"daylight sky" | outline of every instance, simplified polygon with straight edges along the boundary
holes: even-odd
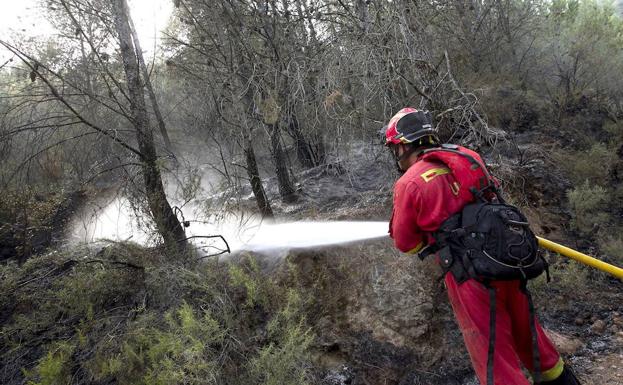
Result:
[[[0,0],[0,39],[12,42],[17,34],[24,34],[28,36],[51,36],[55,32],[51,25],[46,21],[44,8],[45,0]],[[134,23],[138,33],[141,44],[141,48],[149,54],[153,53],[154,41],[159,35],[158,31],[162,30],[166,25],[173,8],[173,0],[128,0]],[[0,66],[13,55],[0,47]]]

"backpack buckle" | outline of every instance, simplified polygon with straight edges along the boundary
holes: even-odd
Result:
[[[439,258],[439,262],[445,273],[449,270],[452,265],[454,261],[454,259],[451,253],[450,248],[449,246],[445,246],[439,250],[437,254]]]

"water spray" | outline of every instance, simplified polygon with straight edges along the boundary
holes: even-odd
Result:
[[[202,221],[183,221],[189,230],[187,234],[190,240],[195,240],[199,248],[211,248],[219,250],[218,254],[245,250],[266,253],[270,253],[298,248],[314,248],[387,237],[389,224],[383,221],[344,221],[318,222],[308,221],[272,224],[264,222],[255,217],[242,222],[231,218],[218,225]],[[130,240],[143,244],[149,244],[149,235],[133,226],[133,219],[127,206],[127,201],[117,199],[97,214],[74,223],[73,238],[85,241],[93,241],[97,239]],[[623,281],[623,269],[543,238],[537,237],[539,246],[605,272]],[[205,240],[218,237],[225,247],[219,249]]]
[[[250,240],[235,248],[241,250],[248,250],[260,252],[281,249],[306,248],[315,248],[329,245],[342,244],[384,237],[388,236],[388,222],[345,221],[319,222],[303,221],[305,222],[294,222],[262,225]]]
[[[381,238],[387,236],[388,222],[294,222],[262,227],[253,239],[248,243],[240,247],[243,249],[257,251],[285,248],[304,248],[317,247],[332,244],[339,244],[376,238]],[[539,246],[597,269],[623,280],[623,269],[541,237],[537,237]]]

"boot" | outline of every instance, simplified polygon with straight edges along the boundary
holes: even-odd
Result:
[[[553,380],[544,382],[539,382],[540,385],[581,385],[581,384],[573,371],[566,363],[560,376]]]

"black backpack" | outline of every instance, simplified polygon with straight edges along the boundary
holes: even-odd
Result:
[[[442,266],[449,269],[454,262],[460,264],[463,269],[463,273],[455,277],[459,283],[471,277],[480,281],[489,280],[526,280],[535,278],[547,270],[547,264],[540,254],[536,237],[530,228],[526,218],[517,207],[500,201],[490,202],[480,198],[477,202],[466,205],[461,212],[447,219],[433,236],[440,247],[439,253]]]

